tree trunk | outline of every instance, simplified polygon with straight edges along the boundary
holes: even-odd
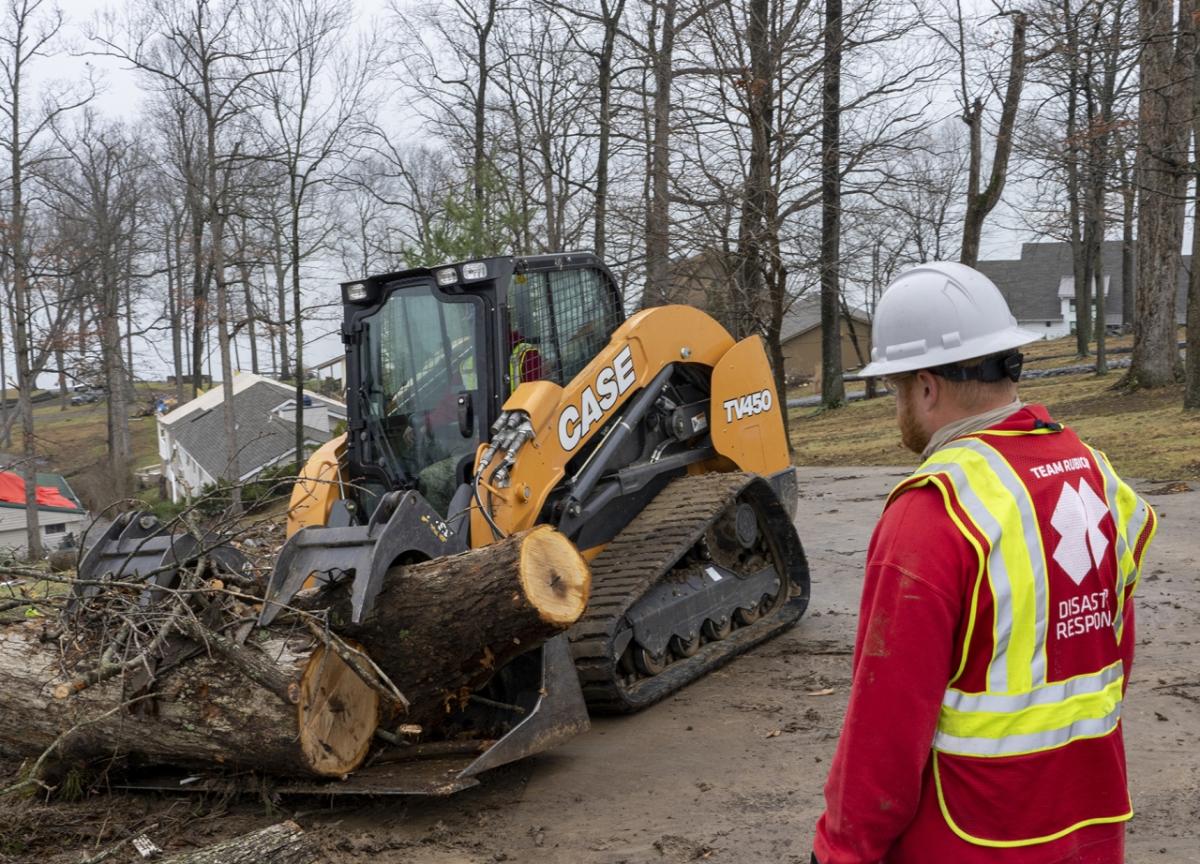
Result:
[[[846,399],[841,360],[840,317],[839,312],[840,279],[840,229],[841,225],[840,128],[841,61],[843,44],[842,0],[827,0],[825,12],[822,111],[822,212],[820,273],[822,334],[821,397],[823,408],[841,406]]]
[[[279,354],[280,358],[278,370],[279,379],[283,381],[290,377],[287,330],[288,330],[288,314],[285,254],[282,230],[277,221],[273,221],[274,266],[279,320]]]
[[[292,821],[287,821],[195,851],[174,855],[161,860],[161,864],[316,864],[324,859],[298,825]]]
[[[1128,167],[1125,163],[1124,148],[1120,148],[1122,155],[1122,187],[1121,191],[1123,204],[1121,263],[1122,287],[1122,330],[1131,333],[1136,316],[1135,306],[1134,261],[1135,248],[1134,227],[1136,190]]]
[[[1102,376],[1108,374],[1108,368],[1106,348],[1107,326],[1106,319],[1107,313],[1102,256],[1103,243],[1101,238],[1095,245],[1093,250],[1094,264],[1092,268],[1096,294],[1096,330],[1095,334],[1096,342],[1096,374]]]
[[[297,186],[299,179],[293,170],[290,179],[289,213],[292,290],[293,315],[294,319],[293,362],[295,373],[295,402],[294,419],[295,460],[298,465],[304,461],[304,391],[305,371],[303,357],[303,333],[301,275],[301,227],[300,223],[301,191]]]
[[[596,184],[594,200],[594,253],[603,260],[606,246],[606,226],[609,178],[609,160],[611,145],[612,62],[625,0],[617,0],[610,10],[609,0],[602,0],[601,7],[604,26],[604,33],[598,61],[597,94],[599,109],[598,149],[596,159]]]
[[[55,360],[56,364],[60,406],[60,411],[66,411],[69,407],[69,390],[67,384],[65,365],[65,353],[62,346],[62,342],[60,339],[54,349]]]
[[[40,641],[40,625],[22,623],[0,628],[0,739],[8,749],[25,756],[38,756],[66,733],[51,758],[60,763],[127,755],[144,763],[204,767],[220,764],[295,776],[343,776],[359,766],[371,745],[378,720],[379,695],[339,657],[312,637],[291,628],[259,631],[264,638],[251,640],[251,647],[239,646],[227,638],[208,635],[209,649],[159,674],[150,711],[131,712],[120,675],[86,686],[74,675],[62,676],[58,645]]]
[[[108,395],[106,402],[109,432],[108,450],[113,499],[129,495],[132,449],[128,418],[128,408],[124,384],[128,374],[124,367],[118,314],[120,307],[120,298],[115,273],[105,272],[99,279],[101,310],[99,325],[101,363]]]
[[[650,194],[646,227],[646,263],[647,283],[643,305],[657,305],[670,295],[670,215],[669,208],[670,174],[671,91],[673,82],[673,56],[677,0],[664,0],[663,4],[652,7],[661,15],[660,42],[656,55],[652,58],[655,87],[653,103],[653,132],[650,177]]]
[[[36,498],[36,447],[32,398],[37,379],[31,367],[31,352],[29,328],[30,318],[26,281],[25,218],[23,202],[23,145],[21,137],[21,65],[18,61],[12,87],[10,188],[11,192],[11,214],[9,222],[9,240],[12,269],[14,318],[13,337],[18,389],[18,400],[22,424],[22,451],[21,472],[24,480],[27,556],[29,560],[40,560],[43,553]]]
[[[1184,410],[1200,410],[1200,169],[1195,174],[1195,187],[1193,193],[1193,230],[1191,256],[1191,266],[1188,278],[1184,370],[1185,375]],[[1200,160],[1200,103],[1200,80],[1193,76],[1192,103],[1193,153]]]
[[[573,624],[586,608],[590,589],[589,566],[569,540],[548,526],[540,526],[493,544],[456,555],[391,570],[365,622],[351,626],[348,599],[341,599],[331,612],[331,626],[359,642],[410,703],[406,720],[429,729],[489,680],[496,669]]]
[[[977,264],[982,231],[986,217],[999,202],[1006,181],[1008,164],[1013,144],[1013,134],[1022,92],[1026,60],[1025,55],[1026,15],[1017,11],[1013,16],[1013,32],[1007,85],[1001,108],[1001,115],[996,137],[989,179],[986,187],[979,190],[980,173],[977,169],[977,159],[973,161],[971,173],[974,183],[968,192],[960,262],[973,267]],[[977,102],[974,111],[975,123],[971,128],[973,155],[977,156],[981,146],[979,138],[982,121],[982,105]]]
[[[165,234],[165,268],[167,280],[168,313],[172,347],[172,365],[175,379],[176,404],[183,404],[183,380],[182,315],[180,291],[179,248],[174,223],[170,223]]]
[[[241,221],[241,233],[238,254],[238,273],[243,286],[247,332],[251,358],[251,372],[256,375],[260,373],[258,354],[258,346],[256,336],[256,312],[253,294],[249,256],[249,235],[246,221],[244,216]]]
[[[1141,70],[1137,156],[1138,210],[1138,252],[1136,266],[1136,313],[1131,367],[1125,381],[1134,387],[1157,387],[1174,383],[1179,377],[1180,365],[1176,331],[1175,298],[1178,285],[1187,176],[1189,119],[1192,93],[1184,88],[1191,80],[1193,29],[1193,0],[1181,0],[1177,37],[1172,16],[1173,4],[1167,0],[1139,0],[1139,18]]]
[[[11,420],[9,415],[8,384],[6,362],[6,351],[4,333],[3,315],[0,313],[0,445],[7,449],[11,446]]]
[[[205,263],[203,238],[204,232],[203,213],[198,203],[194,203],[190,209],[192,272],[192,327],[191,397],[195,398],[198,394],[203,373],[205,334],[208,326],[207,303],[208,283],[211,271]],[[190,190],[189,195],[194,196],[195,192]]]
[[[1071,18],[1071,0],[1063,0],[1064,29],[1067,41],[1066,60],[1068,64],[1066,138],[1067,147],[1066,186],[1074,284],[1076,355],[1082,358],[1089,355],[1089,330],[1083,325],[1090,309],[1091,284],[1087,278],[1087,258],[1081,233],[1080,171],[1078,123],[1079,80],[1078,61],[1078,31]]]

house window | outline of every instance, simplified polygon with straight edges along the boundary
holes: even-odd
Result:
[[[44,526],[44,533],[47,535],[64,533],[66,530],[66,523],[56,523],[54,524],[48,524]]]

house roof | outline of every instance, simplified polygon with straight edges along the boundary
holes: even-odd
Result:
[[[1008,302],[1013,315],[1020,321],[1062,321],[1061,299],[1074,297],[1073,264],[1070,244],[1063,242],[1022,243],[1020,259],[980,260],[976,267],[995,283]],[[1122,278],[1122,241],[1113,240],[1102,243],[1101,260],[1108,304],[1107,318],[1122,321],[1120,303],[1124,290]],[[1180,270],[1176,299],[1177,320],[1182,322],[1185,317],[1188,274],[1190,270],[1190,256],[1185,255]]]
[[[37,472],[35,476],[35,483],[39,490],[48,489],[58,494],[50,496],[52,500],[66,500],[70,506],[63,506],[55,504],[40,504],[37,510],[45,512],[74,513],[81,514],[87,512],[64,477],[60,474]],[[25,509],[22,489],[19,497],[11,495],[0,500],[0,507],[6,508]]]
[[[295,392],[289,387],[259,376],[246,376],[258,379],[234,387],[233,409],[237,427],[238,455],[237,476],[244,477],[289,455],[295,447],[295,423],[276,414],[277,410],[293,401]],[[175,440],[212,478],[224,476],[228,460],[222,400],[211,400],[181,415],[180,411],[209,396],[213,391],[158,419],[169,428]],[[333,416],[345,418],[346,410],[344,404],[307,392],[313,403],[325,406]],[[330,437],[328,432],[305,426],[305,440],[324,441]]]
[[[785,314],[781,329],[780,341],[784,342],[810,331],[821,325],[821,303],[819,295],[809,295],[799,298],[791,305]],[[851,316],[854,321],[870,327],[870,319],[863,309],[851,308]]]

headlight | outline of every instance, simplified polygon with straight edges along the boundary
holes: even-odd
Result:
[[[344,285],[345,295],[347,301],[356,303],[366,300],[368,295],[367,287],[364,282],[355,282]]]
[[[448,286],[456,284],[458,280],[457,272],[454,267],[448,267],[436,271],[436,281],[439,286]]]
[[[479,280],[487,277],[487,266],[485,262],[471,262],[463,265],[462,268],[463,279],[467,281]]]

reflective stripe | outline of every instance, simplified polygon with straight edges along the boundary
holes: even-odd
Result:
[[[535,346],[525,341],[521,341],[514,346],[510,355],[509,369],[510,383],[510,388],[513,392],[521,382],[525,356],[531,351],[535,349]]]
[[[1020,515],[1021,527],[1028,556],[1035,601],[1032,625],[1033,633],[1031,673],[1032,687],[1038,687],[1046,682],[1046,646],[1049,611],[1047,570],[1045,552],[1034,504],[1028,490],[1011,465],[992,447],[979,439],[963,438],[955,442],[951,447],[970,450],[983,457],[1014,500]],[[1014,627],[1028,626],[1029,622],[1015,621]],[[1025,611],[1016,606],[1013,611]]]
[[[948,475],[959,503],[980,532],[987,538],[990,548],[986,568],[988,580],[993,597],[995,623],[993,633],[994,651],[988,670],[988,689],[1002,692],[1009,691],[1006,659],[1012,634],[1012,592],[1008,566],[1002,545],[1004,536],[1000,522],[985,505],[968,481],[964,468],[958,462],[931,462],[922,466],[920,473],[935,473]],[[932,459],[943,454],[939,451]]]
[[[1101,736],[1110,733],[1115,729],[1120,718],[1121,704],[1119,700],[1112,710],[1102,717],[1080,719],[1058,728],[1044,731],[993,738],[979,737],[957,737],[941,731],[936,732],[933,745],[936,750],[953,755],[982,756],[988,757],[1021,755],[1065,745],[1076,739]]]
[[[1117,565],[1116,606],[1113,625],[1119,643],[1123,633],[1125,595],[1127,586],[1135,582],[1139,568],[1135,555],[1138,542],[1152,516],[1149,505],[1126,484],[1119,479],[1105,456],[1097,450],[1089,449],[1105,480],[1105,493],[1109,509],[1115,523]]]
[[[1117,661],[1099,672],[1045,685],[1028,693],[1013,695],[989,693],[966,693],[952,689],[947,690],[943,700],[943,706],[961,712],[1015,713],[1032,706],[1062,702],[1073,697],[1102,691],[1110,685],[1123,679],[1123,663]]]
[[[1031,497],[1011,466],[993,447],[974,439],[959,439],[931,456],[941,462],[923,465],[918,473],[937,472],[949,475],[960,501],[973,521],[989,540],[988,576],[995,604],[994,650],[988,667],[988,690],[1001,692],[1025,690],[1046,683],[1045,647],[1048,612],[1046,565],[1038,522]],[[984,500],[995,503],[992,509],[983,504]],[[984,464],[971,465],[981,459]]]

